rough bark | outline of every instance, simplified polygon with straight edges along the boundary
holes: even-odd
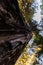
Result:
[[[14,64],[21,53],[23,49],[26,45],[27,43],[30,39],[32,35],[30,28],[30,26],[28,26],[23,17],[20,11],[17,0],[0,0],[0,61],[1,65],[13,65]]]

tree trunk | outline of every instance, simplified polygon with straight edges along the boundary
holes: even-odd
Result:
[[[28,41],[29,41],[32,36],[32,35],[31,31],[30,26],[28,26],[23,17],[20,11],[17,0],[0,0],[0,61],[1,65],[13,65],[14,64],[21,53],[23,49],[26,45]]]

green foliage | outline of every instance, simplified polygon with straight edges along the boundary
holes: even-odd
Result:
[[[20,9],[22,13],[22,14],[24,17],[26,22],[30,22],[30,21],[32,18],[34,12],[32,8],[31,7],[33,0],[18,0]]]
[[[43,44],[43,37],[37,34],[34,39],[34,42],[38,44]]]

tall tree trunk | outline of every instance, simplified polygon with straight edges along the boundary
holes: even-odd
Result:
[[[30,26],[28,26],[23,17],[20,11],[17,0],[0,0],[0,61],[1,65],[13,65],[14,64],[21,53],[23,49],[26,45],[28,41],[29,41],[32,36],[32,35],[31,31]]]

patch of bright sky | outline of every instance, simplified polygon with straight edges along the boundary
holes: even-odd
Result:
[[[39,35],[43,36],[43,31],[41,31],[40,30]]]
[[[36,0],[35,2],[35,6],[37,5],[37,8],[36,6],[35,8],[35,12],[33,16],[33,20],[36,20],[38,24],[41,20],[42,15],[41,14],[41,10],[40,5],[42,4],[41,1],[42,0]]]

